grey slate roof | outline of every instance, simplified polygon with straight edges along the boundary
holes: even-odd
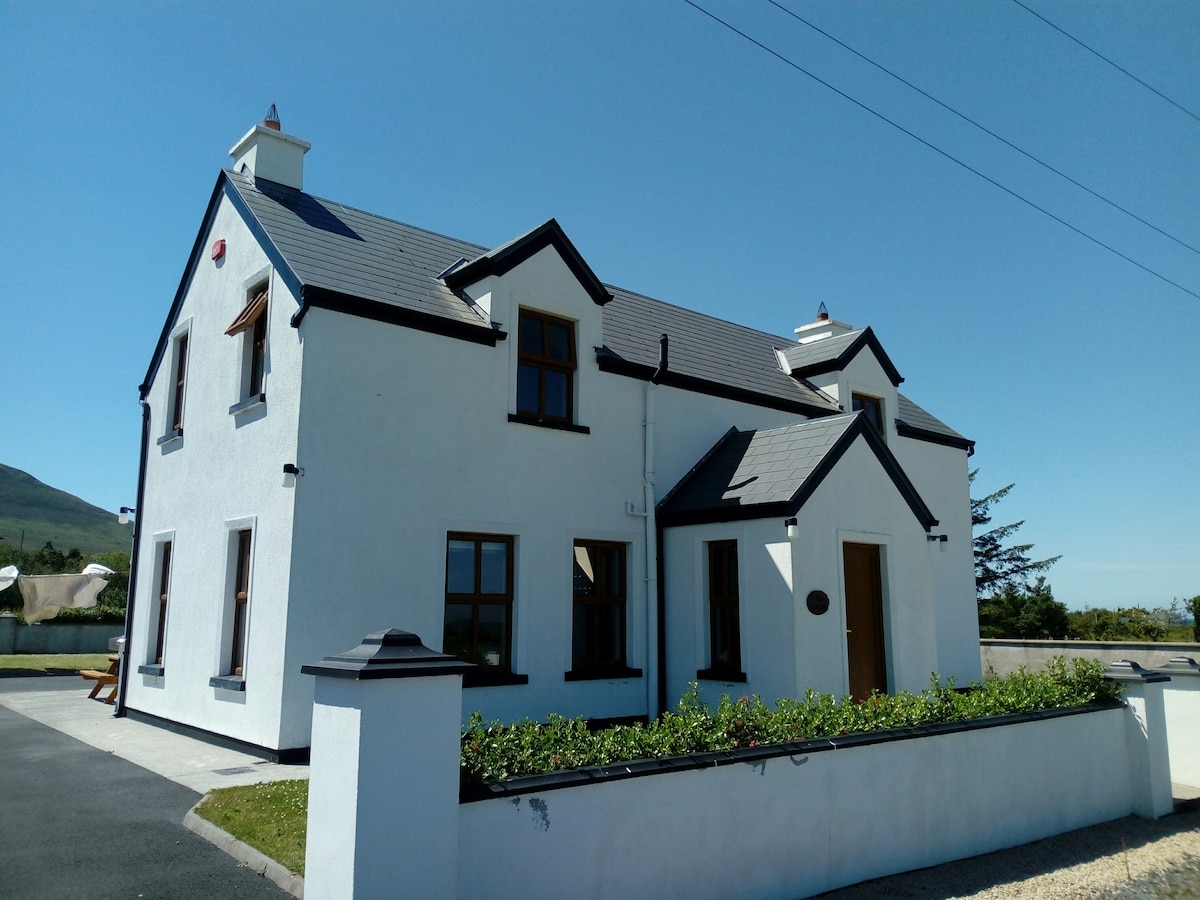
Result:
[[[314,287],[490,330],[490,323],[442,282],[438,277],[457,262],[491,257],[499,252],[413,227],[266,181],[226,171],[229,182],[301,284],[293,287]],[[659,334],[669,334],[671,376],[694,388],[695,382],[719,386],[732,393],[745,392],[779,404],[802,406],[808,415],[837,414],[838,406],[805,382],[782,372],[774,350],[795,347],[792,341],[668,304],[642,295],[605,285],[614,299],[603,306],[604,346],[599,353],[607,363],[654,369],[659,358]]]
[[[759,394],[782,402],[803,404],[811,415],[828,415],[840,412],[839,407],[826,396],[804,381],[790,376],[781,369],[775,350],[794,346],[792,341],[676,306],[609,285],[614,300],[604,307],[604,339],[608,357],[654,369],[659,357],[659,336],[665,332],[669,338],[669,373]]]
[[[903,435],[950,445],[973,451],[974,443],[938,419],[901,393],[898,397],[898,409],[895,418],[898,432]]]
[[[728,433],[707,457],[663,499],[659,509],[663,515],[678,517],[693,513],[740,509],[790,503],[832,449],[858,419],[860,414],[845,414],[774,429]]]
[[[266,181],[255,181],[236,172],[224,173],[301,284],[458,321],[464,324],[488,328],[480,314],[446,287],[437,277],[461,258],[472,259],[487,252],[484,247],[439,235]]]

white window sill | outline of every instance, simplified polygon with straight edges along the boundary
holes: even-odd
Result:
[[[264,392],[251,396],[229,407],[229,413],[235,416],[266,405],[266,396]]]

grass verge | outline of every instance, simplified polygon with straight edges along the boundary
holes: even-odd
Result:
[[[74,673],[81,669],[95,669],[103,671],[110,665],[106,653],[94,654],[21,654],[0,656],[0,673],[14,674],[18,672],[26,675]]]
[[[303,875],[306,840],[308,780],[300,779],[237,787],[217,789],[207,795],[196,810],[197,814],[230,834],[235,838],[253,847],[294,873]]]

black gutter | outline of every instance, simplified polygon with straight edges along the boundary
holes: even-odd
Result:
[[[380,301],[371,300],[312,285],[305,285],[299,295],[301,306],[292,319],[292,327],[298,327],[309,307],[314,307],[448,337],[460,339],[493,347],[507,337],[507,333],[495,327],[489,327],[481,322],[477,325]]]
[[[843,414],[842,410],[820,406],[803,401],[783,398],[686,375],[673,369],[662,373],[656,383],[710,396],[743,402],[758,406],[802,415],[809,419]],[[603,372],[625,376],[644,381],[652,381],[659,370],[654,366],[630,362],[602,348],[596,348],[597,367]]]
[[[150,432],[150,406],[143,398],[142,403],[142,431],[134,532],[130,563],[130,575],[128,584],[124,639],[118,678],[118,696],[114,717],[124,717],[126,713],[126,693],[130,663],[130,649],[135,603],[142,520],[144,511],[145,481]],[[147,385],[140,385],[139,395],[144,397],[149,389]]]

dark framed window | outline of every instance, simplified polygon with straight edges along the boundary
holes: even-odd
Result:
[[[267,319],[265,302],[263,312],[255,321],[250,339],[250,349],[249,372],[246,396],[250,397],[263,393],[263,385],[265,365],[266,333]]]
[[[243,348],[243,374],[244,396],[248,398],[257,397],[263,393],[267,329],[268,287],[265,283],[249,293],[251,297],[225,333],[231,336],[245,334]]]
[[[160,565],[159,594],[159,601],[155,657],[155,664],[162,665],[164,661],[165,631],[169,595],[171,563],[172,559],[172,542],[168,541],[162,544],[162,553]]]
[[[574,323],[569,321],[521,309],[518,327],[519,342],[516,409],[518,414],[561,422],[571,422],[573,418],[573,386],[576,363]]]
[[[579,540],[574,543],[573,578],[572,666],[575,671],[618,669],[626,666],[626,545],[618,543]]]
[[[852,396],[852,411],[857,412],[862,411],[869,423],[882,438],[885,433],[884,427],[883,406],[882,399],[855,393]]]
[[[709,668],[698,673],[699,677],[745,681],[741,666],[740,637],[740,609],[738,579],[738,550],[736,540],[710,542],[706,545],[708,558],[709,649]]]
[[[246,644],[250,587],[252,536],[252,530],[242,530],[237,533],[237,563],[234,596],[233,623],[230,650],[230,674],[243,677],[246,658]]]
[[[182,433],[182,423],[184,404],[184,392],[187,363],[188,335],[184,334],[176,341],[176,360],[174,386],[170,416],[172,424],[171,429],[178,433]]]
[[[449,533],[447,539],[445,605],[443,652],[494,671],[512,671],[513,560],[514,540],[512,536],[460,533]]]

